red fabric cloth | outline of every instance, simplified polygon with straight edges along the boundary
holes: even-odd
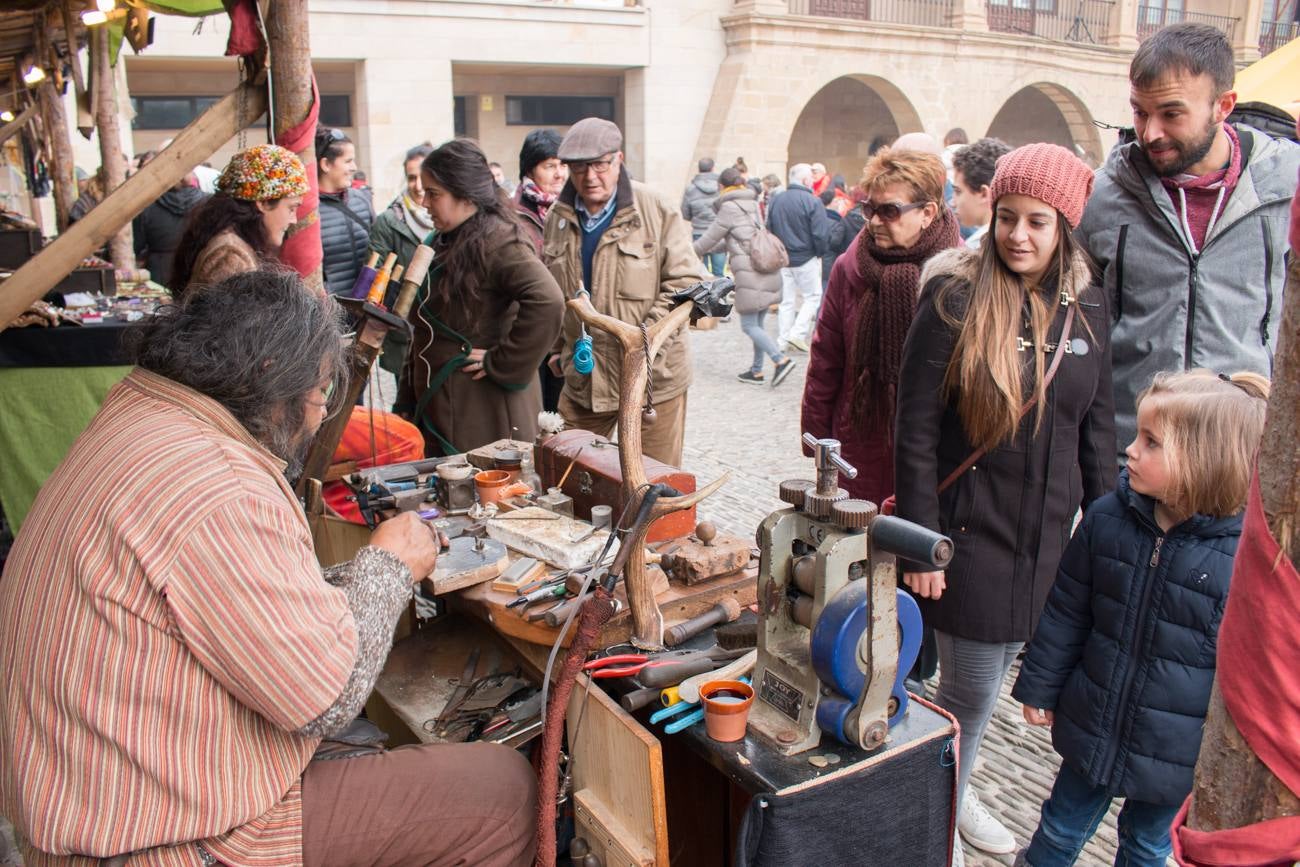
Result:
[[[1300,251],[1300,196],[1296,196],[1292,201],[1290,231],[1290,245],[1293,251]],[[1300,120],[1297,121],[1297,133],[1300,134]],[[1300,190],[1300,175],[1297,179],[1298,192]]]
[[[1177,190],[1181,188],[1186,199],[1187,219],[1197,249],[1202,248],[1209,226],[1209,222],[1217,203],[1220,215],[1239,180],[1242,170],[1242,156],[1239,136],[1230,124],[1225,123],[1223,127],[1232,144],[1232,153],[1229,164],[1222,169],[1189,179],[1165,178],[1161,181],[1170,196],[1176,212],[1180,212],[1182,208]]]
[[[231,21],[231,28],[226,50],[226,56],[249,56],[256,53],[263,44],[257,21],[257,13],[253,0],[234,0],[227,4]]]
[[[310,187],[297,211],[298,222],[290,228],[279,254],[280,260],[304,277],[319,272],[323,257],[318,212],[320,202],[316,160],[304,160]],[[301,157],[306,149],[314,147],[314,138],[318,120],[320,101],[319,89],[313,75],[313,104],[307,116],[302,123],[279,134],[275,143],[296,153]]]
[[[359,469],[422,460],[424,456],[424,441],[420,430],[413,424],[385,411],[374,410],[373,437],[372,441],[371,410],[364,407],[355,407],[332,459],[332,463],[355,462]],[[345,519],[360,524],[365,524],[356,503],[347,501],[352,492],[343,482],[331,482],[323,487],[323,494],[326,504]]]
[[[1294,645],[1296,612],[1300,610],[1300,575],[1270,533],[1260,496],[1258,475],[1252,481],[1242,534],[1236,556],[1229,598],[1218,638],[1218,683],[1229,714],[1252,751],[1293,792],[1300,793],[1300,752],[1295,747],[1295,733],[1300,730],[1300,669],[1295,664]],[[1293,863],[1300,859],[1300,817],[1276,819],[1229,831],[1199,832],[1185,827],[1187,803],[1173,824],[1175,854],[1181,864],[1197,867],[1216,865],[1247,867]]]

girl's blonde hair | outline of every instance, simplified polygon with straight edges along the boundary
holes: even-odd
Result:
[[[1171,508],[1181,512],[1223,517],[1242,511],[1246,501],[1254,461],[1264,429],[1270,385],[1268,378],[1255,373],[1243,372],[1224,377],[1202,368],[1185,372],[1158,374],[1151,385],[1138,397],[1138,405],[1151,411],[1168,465],[1169,487],[1159,499]]]

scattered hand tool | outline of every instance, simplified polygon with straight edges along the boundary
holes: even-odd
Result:
[[[595,679],[606,679],[632,676],[651,669],[676,665],[680,662],[702,658],[696,652],[671,652],[655,656],[640,654],[618,654],[599,658],[583,664],[582,669]]]
[[[715,625],[736,620],[740,616],[741,606],[734,597],[725,597],[708,611],[691,619],[673,626],[665,631],[664,643],[671,647],[681,644]]]
[[[524,607],[543,600],[558,598],[568,594],[563,579],[557,583],[545,584],[533,591],[518,597],[507,604],[506,608],[515,608]]]
[[[689,702],[699,702],[699,688],[705,683],[711,680],[732,680],[741,679],[738,675],[748,675],[755,666],[757,659],[757,649],[748,652],[728,664],[709,673],[694,676],[678,684],[679,695],[682,701]]]
[[[661,690],[657,688],[647,687],[623,695],[619,700],[621,706],[628,712],[633,712],[647,706],[657,703],[661,700]]]

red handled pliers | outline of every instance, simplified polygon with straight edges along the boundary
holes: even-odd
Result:
[[[633,676],[647,668],[678,664],[687,658],[701,655],[694,651],[682,652],[678,651],[652,656],[641,654],[620,654],[607,656],[592,660],[583,665],[583,670],[589,672],[593,679],[608,679]]]

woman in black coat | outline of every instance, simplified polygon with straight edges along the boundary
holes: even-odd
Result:
[[[942,673],[936,700],[960,721],[959,798],[963,793],[1006,672],[1031,634],[1051,586],[1077,510],[1114,488],[1116,472],[1107,311],[1102,291],[1092,286],[1088,259],[1071,237],[1092,186],[1092,172],[1068,151],[1055,145],[1031,145],[1003,157],[994,180],[995,240],[977,252],[958,249],[933,258],[922,273],[923,292],[903,352],[896,414],[895,457],[897,515],[952,537],[956,554],[945,573],[904,568],[904,580],[918,597],[927,624],[935,629]],[[983,849],[1013,852],[1015,839],[972,799],[964,799],[959,827]],[[1072,310],[1068,347],[1050,384],[1046,373]],[[984,453],[941,493],[939,484],[978,451]]]
[[[332,295],[345,295],[350,293],[369,254],[369,236],[375,217],[370,197],[362,190],[352,188],[352,181],[357,171],[354,143],[340,130],[322,127],[317,130],[315,145],[318,162],[318,175],[320,199],[319,214],[323,257],[322,273],[327,292]]]

